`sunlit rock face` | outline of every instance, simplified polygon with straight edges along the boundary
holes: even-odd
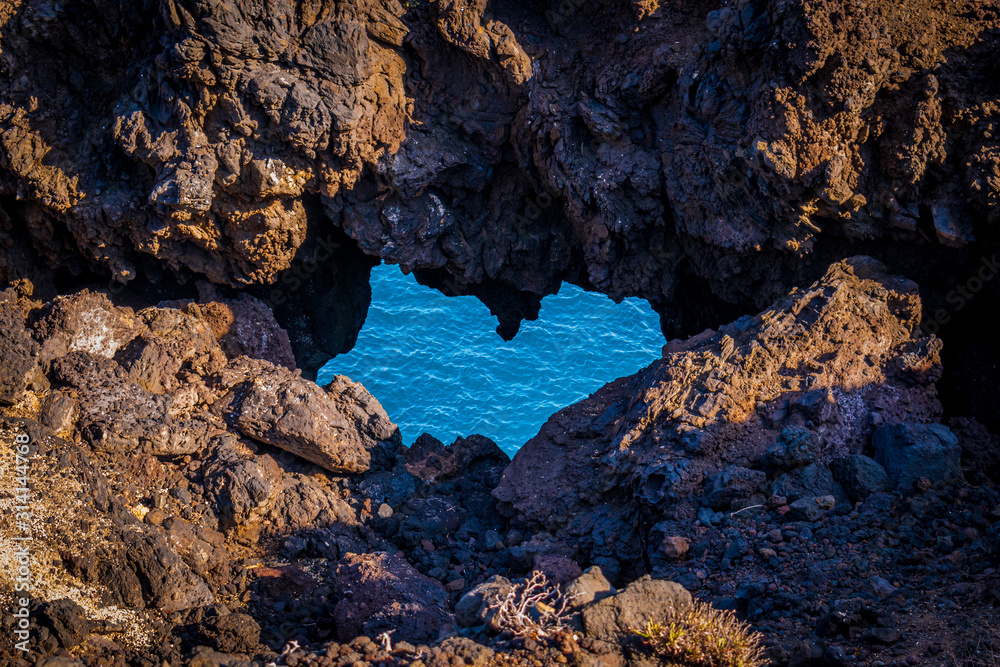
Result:
[[[515,456],[494,494],[508,514],[559,537],[590,561],[644,562],[644,544],[660,549],[650,530],[658,521],[694,518],[700,505],[726,510],[767,499],[767,471],[809,463],[821,467],[799,480],[783,478],[770,485],[773,492],[785,484],[793,501],[818,485],[807,477],[819,477],[832,460],[864,449],[873,430],[883,422],[929,422],[941,417],[934,383],[940,376],[940,340],[913,335],[921,312],[914,282],[884,274],[882,265],[861,256],[832,265],[823,278],[807,288],[799,288],[764,312],[665,346],[663,358],[636,375],[610,383],[588,399],[559,411]],[[809,439],[808,447],[797,447],[796,428]],[[833,477],[827,472],[832,493]]]

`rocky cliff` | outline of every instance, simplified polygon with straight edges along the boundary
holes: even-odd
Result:
[[[367,305],[367,257],[397,263],[450,294],[475,293],[497,314],[506,337],[564,280],[620,298],[639,295],[657,307],[669,337],[721,322],[730,311],[759,309],[790,288],[817,278],[830,261],[863,250],[932,287],[950,288],[948,271],[974,270],[983,249],[993,249],[1000,161],[994,124],[999,92],[990,71],[999,20],[995,3],[741,1],[736,4],[581,0],[537,4],[456,0],[444,2],[215,2],[208,0],[61,3],[38,0],[5,3],[0,18],[0,196],[4,204],[5,278],[31,277],[39,283],[95,276],[121,284],[205,282],[239,288],[255,287],[290,331],[304,369],[351,346]]]
[[[737,499],[747,505],[764,502],[769,495],[791,499],[835,494],[834,477],[827,466],[849,455],[865,453],[873,430],[885,422],[934,422],[942,415],[933,383],[940,377],[940,340],[913,335],[920,315],[915,283],[886,276],[872,259],[857,258],[833,266],[819,282],[795,292],[760,314],[664,347],[664,357],[634,376],[608,384],[585,401],[561,410],[517,453],[494,495],[522,520],[551,532],[591,560],[610,559],[644,568],[658,559],[661,545],[654,533],[665,519],[694,520],[702,506],[726,510]],[[811,464],[809,479],[827,479],[813,486],[786,472]],[[769,486],[764,470],[778,472]]]

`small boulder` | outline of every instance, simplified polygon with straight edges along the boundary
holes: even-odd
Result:
[[[73,428],[77,417],[77,408],[76,401],[66,393],[54,390],[43,399],[39,419],[41,423],[50,428],[57,434],[69,431]]]
[[[36,369],[35,355],[37,346],[25,329],[23,317],[18,309],[11,304],[0,302],[0,405],[9,405],[16,402],[27,387],[29,381]]]
[[[141,583],[147,606],[160,609],[167,613],[215,603],[214,596],[204,581],[187,566],[179,555],[170,548],[163,537],[158,535],[122,530],[121,537],[125,564],[135,573]]]
[[[835,501],[833,496],[818,496],[805,497],[793,502],[789,505],[790,511],[787,515],[790,520],[813,522],[818,521],[824,514],[835,506]]]
[[[592,566],[577,578],[567,584],[564,590],[564,596],[569,600],[568,607],[573,609],[582,607],[591,603],[605,598],[617,592],[604,575],[600,567]]]
[[[35,337],[41,344],[40,357],[44,365],[71,352],[84,352],[110,359],[145,329],[144,325],[131,309],[115,307],[105,294],[91,292],[85,289],[75,294],[57,297],[43,309],[41,316],[33,327]]]
[[[259,644],[261,629],[259,625],[251,616],[240,613],[232,613],[224,615],[209,617],[198,624],[195,633],[200,644],[210,646],[223,653],[251,654]]]
[[[785,496],[790,503],[803,497],[831,495],[846,500],[847,496],[841,487],[837,484],[831,471],[827,466],[816,463],[811,464],[778,475],[771,484],[770,490],[773,496]]]
[[[387,503],[390,507],[399,507],[416,493],[416,478],[400,466],[401,469],[392,472],[382,471],[371,474],[359,484],[359,490],[375,504]]]
[[[189,311],[197,309],[196,313],[209,323],[217,337],[222,348],[231,360],[241,356],[264,360],[294,371],[297,367],[287,332],[277,323],[271,310],[266,304],[245,293],[241,293],[235,300],[188,306]]]
[[[961,450],[957,437],[946,427],[940,424],[901,423],[882,426],[876,430],[873,436],[875,459],[886,470],[890,489],[910,488],[922,476],[936,482],[954,483],[963,479],[960,466]]]
[[[332,611],[340,641],[346,641],[361,635],[373,637],[394,629],[393,640],[410,642],[416,644],[434,642],[454,628],[454,616],[448,612],[449,595],[440,583],[420,573],[401,557],[381,552],[362,554],[347,554],[337,566],[336,574],[342,596]]]
[[[866,638],[869,642],[888,645],[895,643],[900,640],[900,634],[898,630],[892,628],[878,627],[874,627],[869,629],[866,634]]]
[[[649,620],[662,620],[671,608],[682,609],[691,605],[691,594],[680,584],[673,582],[653,579],[647,576],[634,582],[617,594],[593,603],[582,609],[582,620],[585,634],[589,637],[606,642],[619,643],[629,636],[634,636],[635,629],[644,627]]]
[[[781,470],[790,470],[807,465],[815,461],[820,444],[818,436],[808,429],[801,427],[788,427],[783,430],[778,442],[762,455],[761,461],[765,466]]]
[[[490,625],[492,629],[496,630],[499,628],[493,628],[491,622],[495,613],[489,608],[493,600],[504,597],[512,590],[512,583],[507,579],[499,575],[495,575],[468,591],[455,606],[455,617],[458,624],[463,627],[471,627],[484,624]]]
[[[674,560],[682,560],[690,549],[690,541],[686,538],[679,536],[666,536],[661,543],[660,548],[661,552],[669,559]]]
[[[760,486],[766,482],[766,476],[764,472],[733,465],[732,464],[715,475],[711,482],[708,486],[703,500],[703,504],[714,509],[728,509],[733,500],[748,498],[759,490]]]
[[[153,308],[141,310],[136,316],[146,325],[142,332],[115,354],[115,359],[127,372],[130,379],[147,391],[157,394],[176,391],[187,382],[180,375],[182,370],[200,375],[208,375],[222,368],[226,362],[226,357],[218,345],[210,328],[206,323],[175,308]]]
[[[40,625],[47,627],[56,638],[62,647],[71,648],[81,644],[94,629],[96,625],[86,617],[85,612],[76,602],[66,597],[49,602],[45,602],[40,605],[38,616]]]
[[[360,473],[369,470],[373,450],[383,441],[399,439],[398,428],[390,421],[376,401],[361,386],[339,377],[325,391],[285,368],[266,362],[241,357],[231,363],[220,375],[219,383],[231,388],[217,408],[231,425],[246,437],[284,449],[333,472],[346,473]]]
[[[195,648],[191,657],[187,663],[188,667],[256,667],[257,663],[245,658],[225,653],[218,652],[207,646],[199,646]]]
[[[212,503],[221,528],[227,530],[256,523],[273,508],[284,487],[281,470],[272,457],[266,454],[253,455],[232,436],[224,436],[223,441],[213,452],[211,457],[202,468],[206,496]]]
[[[456,660],[461,664],[467,667],[489,667],[497,663],[494,659],[495,653],[492,649],[465,637],[450,637],[441,643],[440,648],[443,654],[453,656],[451,664],[456,664]]]
[[[831,461],[831,470],[835,479],[839,482],[852,502],[860,502],[873,493],[884,491],[888,483],[888,477],[885,469],[874,460],[864,455],[854,454]]]
[[[532,570],[543,573],[549,582],[555,584],[565,584],[583,574],[579,565],[573,560],[567,557],[555,554],[535,553]]]

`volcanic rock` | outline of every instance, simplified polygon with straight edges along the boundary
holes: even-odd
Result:
[[[362,634],[375,637],[383,631],[395,630],[394,640],[415,643],[429,642],[437,639],[454,626],[454,618],[448,610],[448,594],[439,583],[421,574],[400,557],[383,553],[347,554],[337,566],[337,575],[343,596],[332,610],[339,637],[344,641]]]
[[[888,483],[888,479],[885,469],[874,460],[866,456],[858,454],[854,454],[831,461],[831,469],[834,476],[844,489],[852,502],[860,502],[873,493],[884,491]]]
[[[113,360],[87,352],[76,351],[56,359],[53,364],[53,376],[59,382],[75,390],[80,410],[77,426],[84,438],[96,449],[107,452],[126,453],[141,451],[164,455],[190,454],[199,451],[219,430],[206,413],[198,414],[189,419],[174,417],[172,408],[173,398],[167,395],[151,393],[136,384],[126,371]]]
[[[803,467],[781,474],[771,482],[771,495],[785,497],[791,504],[803,497],[830,495],[846,499],[846,495],[843,490],[834,479],[833,472],[826,466],[821,464],[813,463]]]
[[[210,646],[223,653],[238,653],[243,654],[252,653],[257,646],[260,638],[260,626],[252,617],[241,613],[234,613],[209,617],[200,623],[197,632],[204,644]]]
[[[567,584],[564,588],[564,596],[569,599],[569,608],[578,608],[612,595],[617,592],[604,575],[600,567],[592,566],[581,575]]]
[[[37,347],[25,328],[23,315],[14,305],[0,300],[0,358],[3,362],[0,366],[0,405],[7,405],[15,403],[27,387],[36,366],[35,358],[37,351]]]
[[[925,424],[902,423],[885,425],[876,430],[872,439],[875,451],[875,459],[886,471],[890,488],[909,488],[921,477],[926,477],[933,482],[953,483],[962,479],[960,463],[961,451],[957,437],[946,427],[940,424]]]
[[[258,523],[272,508],[283,489],[283,481],[281,471],[272,457],[266,454],[257,455],[238,443],[231,435],[223,439],[203,468],[203,475],[206,494],[213,502],[221,527],[228,529]]]
[[[566,278],[618,298],[641,295],[655,305],[669,331],[692,330],[703,318],[698,304],[716,300],[762,307],[854,243],[888,255],[904,246],[916,271],[933,273],[946,252],[921,240],[916,221],[930,217],[943,244],[974,244],[967,227],[996,218],[997,166],[988,110],[1000,95],[990,76],[998,23],[990,11],[968,12],[959,5],[868,3],[849,14],[814,0],[767,6],[745,2],[722,10],[664,3],[595,0],[533,18],[477,1],[415,6],[372,0],[288,13],[281,4],[204,0],[161,12],[143,3],[112,11],[100,0],[79,4],[42,3],[5,14],[1,49],[11,63],[0,79],[0,193],[21,203],[5,212],[3,280],[53,273],[61,265],[98,272],[117,283],[201,277],[221,286],[255,286],[279,311],[308,372],[350,346],[364,317],[368,255],[399,264],[451,294],[476,294],[496,312],[506,337]]]
[[[808,387],[810,392],[827,386],[836,398],[835,418],[812,427],[824,444],[817,458],[860,451],[867,445],[872,426],[846,411],[849,405],[878,406],[887,421],[890,414],[931,421],[941,413],[932,384],[940,376],[940,341],[912,336],[920,311],[914,283],[886,275],[879,264],[865,257],[832,264],[824,277],[810,287],[796,291],[756,317],[742,319],[689,344],[679,344],[663,358],[636,375],[610,383],[583,402],[558,412],[519,450],[494,493],[503,511],[544,528],[586,556],[615,558],[623,562],[639,560],[636,516],[648,527],[663,519],[671,506],[687,497],[722,508],[738,497],[749,498],[765,476],[732,460],[755,461],[777,441],[777,432],[789,426],[805,426],[801,415],[789,414],[786,405]],[[695,453],[685,445],[695,438],[701,443]]]
[[[740,499],[746,499],[760,490],[766,479],[766,475],[760,471],[752,470],[738,466],[729,466],[713,477],[711,484],[707,487],[703,502],[709,507],[716,509],[728,509],[733,500]]]
[[[60,645],[66,648],[72,648],[82,643],[95,627],[94,623],[87,618],[83,609],[71,599],[63,598],[39,605],[38,614],[40,624],[49,628],[57,639]]]
[[[145,325],[131,309],[115,307],[105,294],[84,290],[72,295],[58,297],[44,307],[42,313],[33,326],[34,335],[41,345],[40,358],[43,364],[73,352],[82,352],[110,359],[145,329]]]
[[[498,575],[494,575],[484,582],[474,587],[464,594],[455,607],[455,618],[458,624],[463,627],[471,627],[482,624],[491,624],[495,614],[495,609],[491,609],[491,605],[504,598],[512,589],[512,583],[507,579]],[[500,630],[496,627],[492,627],[496,631]]]
[[[782,470],[790,470],[810,464],[815,460],[821,444],[819,439],[813,431],[802,427],[790,427],[782,430],[779,442],[761,456],[761,461],[764,465],[769,466]]]
[[[334,472],[360,473],[368,470],[372,451],[382,441],[399,439],[398,428],[390,422],[381,407],[360,385],[337,381],[328,393],[283,367],[242,357],[230,363],[220,374],[220,384],[230,388],[228,393],[214,408],[240,433],[255,440],[279,447]]]
[[[583,608],[581,613],[584,630],[587,636],[603,641],[618,642],[634,633],[635,629],[645,627],[648,621],[662,620],[670,609],[683,609],[690,606],[692,599],[690,593],[677,583],[645,577],[630,584],[626,588],[610,597],[606,597]]]

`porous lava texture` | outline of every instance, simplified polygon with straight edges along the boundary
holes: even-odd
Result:
[[[995,125],[1000,91],[991,71],[1000,23],[996,2],[829,2],[825,0],[706,2],[600,0],[524,3],[479,0],[268,3],[198,0],[66,3],[8,0],[0,10],[0,200],[3,204],[4,276],[52,283],[48,269],[96,273],[120,282],[171,275],[182,282],[200,278],[222,286],[255,286],[289,328],[304,368],[312,372],[328,356],[349,348],[364,317],[369,256],[398,264],[449,294],[475,293],[496,312],[506,338],[565,280],[620,298],[640,295],[658,308],[668,337],[726,320],[727,304],[755,310],[821,274],[830,261],[861,251],[883,259],[930,289],[951,287],[948,271],[974,271],[983,252],[995,249],[1000,153]],[[290,326],[305,313],[315,322]]]

